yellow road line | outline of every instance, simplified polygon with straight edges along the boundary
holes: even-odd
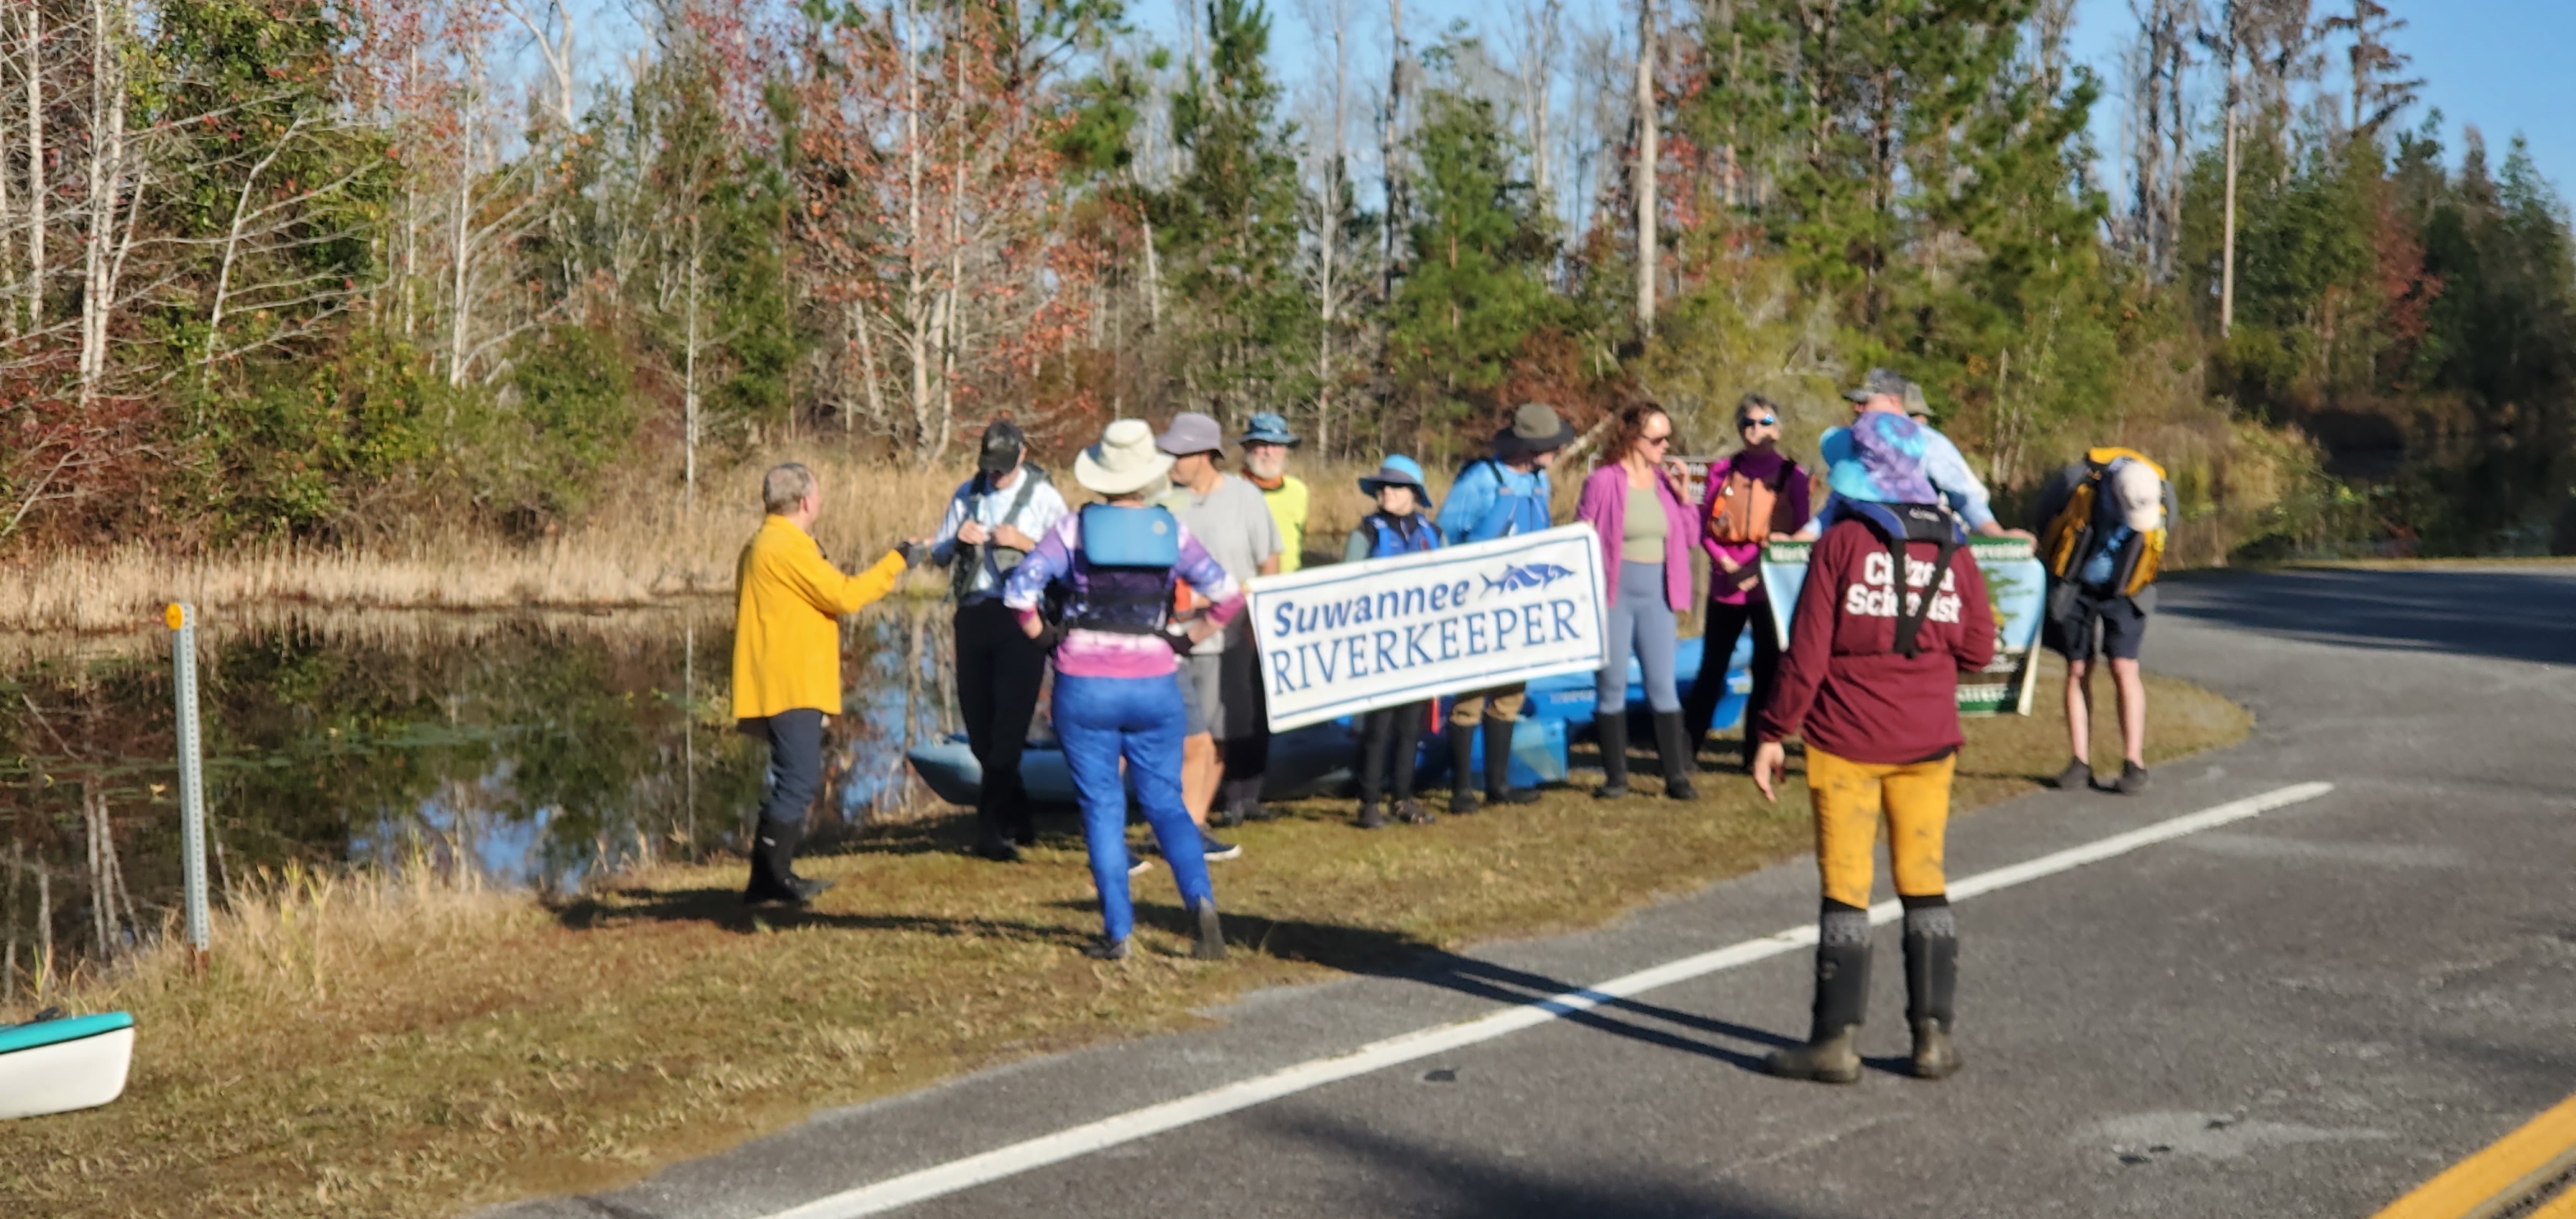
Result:
[[[2481,1219],[2505,1208],[2554,1176],[2576,1166],[2576,1096],[2572,1096],[2496,1142],[2456,1164],[2376,1214],[2372,1219]],[[2544,1211],[2552,1219],[2576,1219],[2576,1206],[2563,1196]]]
[[[2576,1219],[2576,1188],[2560,1192],[2557,1197],[2539,1207],[2531,1213],[2528,1219]]]

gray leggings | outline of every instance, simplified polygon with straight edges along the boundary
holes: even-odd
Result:
[[[1648,704],[1657,713],[1677,712],[1681,706],[1676,690],[1677,617],[1666,599],[1664,564],[1622,561],[1618,589],[1608,613],[1605,660],[1596,680],[1596,715],[1625,711],[1627,666],[1632,652],[1640,661]]]

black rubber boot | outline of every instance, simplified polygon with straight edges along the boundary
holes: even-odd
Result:
[[[808,888],[821,882],[807,882],[800,886],[792,870],[792,859],[801,827],[764,818],[758,823],[750,850],[750,879],[744,894],[744,902],[751,904],[775,902],[801,905],[820,892],[822,888]]]
[[[1830,909],[1820,919],[1820,937],[1815,960],[1815,991],[1808,1044],[1774,1052],[1766,1061],[1766,1069],[1775,1076],[1829,1083],[1850,1083],[1858,1081],[1861,1063],[1855,1042],[1865,1014],[1871,949],[1866,911],[1853,909]]]
[[[1482,725],[1484,752],[1484,785],[1487,798],[1497,804],[1527,804],[1536,802],[1541,796],[1535,789],[1511,787],[1508,776],[1514,722],[1487,719]]]
[[[1688,801],[1697,799],[1697,793],[1689,777],[1694,768],[1694,761],[1684,728],[1682,713],[1677,711],[1654,713],[1654,729],[1664,781],[1666,796],[1671,799]]]
[[[1601,799],[1620,799],[1629,795],[1627,745],[1627,716],[1623,709],[1614,713],[1596,713],[1595,728],[1606,779],[1604,785],[1594,793]]]
[[[1212,900],[1198,905],[1193,912],[1196,924],[1196,933],[1192,956],[1204,960],[1217,960],[1226,957],[1226,947],[1217,909]]]
[[[1945,898],[1908,899],[1903,944],[1909,1001],[1907,1016],[1913,1035],[1912,1069],[1916,1078],[1941,1079],[1957,1072],[1962,1064],[1951,1040],[1956,982],[1957,938],[1954,915]]]
[[[1476,730],[1473,726],[1462,726],[1452,723],[1447,734],[1451,758],[1452,793],[1450,807],[1452,815],[1472,813],[1479,807],[1480,801],[1476,791],[1473,771]]]

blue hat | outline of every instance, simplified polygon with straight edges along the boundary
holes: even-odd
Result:
[[[1267,443],[1293,447],[1301,443],[1301,438],[1290,432],[1287,422],[1281,414],[1274,412],[1259,412],[1251,416],[1248,429],[1240,439],[1240,443]]]
[[[1830,489],[1847,499],[1880,503],[1938,503],[1939,498],[1923,468],[1930,432],[1908,416],[1885,412],[1866,413],[1850,427],[1833,429],[1823,437],[1819,451],[1827,467]]]
[[[1419,499],[1428,500],[1422,468],[1411,458],[1401,455],[1390,455],[1382,461],[1380,470],[1375,474],[1361,477],[1358,481],[1359,488],[1366,494],[1374,496],[1386,485],[1410,487]]]

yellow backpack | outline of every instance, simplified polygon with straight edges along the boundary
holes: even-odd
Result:
[[[2049,521],[2040,539],[2040,551],[2051,574],[2062,580],[2070,576],[2083,553],[2090,548],[2093,517],[2102,481],[2113,461],[2124,458],[2139,462],[2155,472],[2161,482],[2166,476],[2163,468],[2137,451],[2122,447],[2106,446],[2087,450],[2085,473],[2060,511]],[[2139,561],[2121,590],[2124,595],[2134,595],[2155,580],[2166,548],[2170,524],[2169,518],[2164,526],[2144,533]]]

